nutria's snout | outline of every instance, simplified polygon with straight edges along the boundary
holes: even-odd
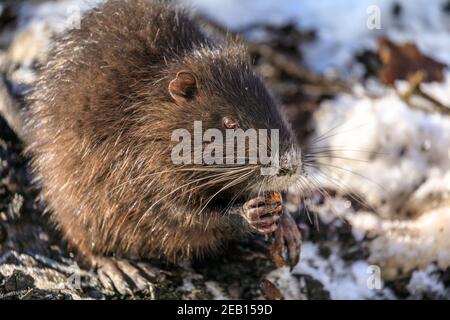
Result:
[[[282,192],[287,190],[292,186],[297,184],[304,174],[304,164],[302,160],[302,154],[300,148],[293,146],[279,156],[278,161],[272,162],[267,168],[271,166],[273,174],[261,175],[262,180],[253,187],[253,191],[262,192]]]
[[[280,159],[278,174],[279,177],[293,176],[300,175],[303,171],[303,164],[301,150],[293,145],[292,147],[281,156]]]

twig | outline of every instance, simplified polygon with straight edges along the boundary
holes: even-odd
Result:
[[[336,81],[330,80],[323,77],[308,70],[296,61],[295,58],[274,49],[268,44],[250,42],[240,36],[240,40],[244,41],[250,53],[254,55],[258,55],[262,57],[276,68],[291,77],[305,83],[314,85],[321,88],[321,91],[330,94],[335,94],[343,91],[350,92],[350,87],[341,81],[343,80]],[[228,30],[218,23],[203,16],[199,17],[199,19],[205,26],[214,32],[222,35],[223,36],[230,35],[239,36],[238,32]]]
[[[312,73],[298,63],[291,57],[285,54],[278,52],[268,45],[264,44],[256,44],[252,43],[248,44],[249,50],[254,54],[258,54],[262,56],[274,66],[288,75],[292,77],[317,86],[328,88],[332,92],[337,93],[335,92],[349,91],[349,89],[344,83],[329,80],[319,75]]]
[[[411,98],[416,95],[430,102],[433,109],[436,112],[447,115],[450,115],[450,108],[439,101],[422,90],[421,85],[426,79],[426,73],[423,71],[417,71],[414,75],[409,78],[409,87],[407,91],[403,93],[399,93],[399,95],[407,104],[416,109],[424,110],[425,108],[421,106],[411,103]]]

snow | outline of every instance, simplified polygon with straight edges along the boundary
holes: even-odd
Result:
[[[436,270],[435,266],[431,265],[425,270],[421,271],[416,271],[413,273],[409,283],[407,286],[408,291],[412,294],[412,297],[418,299],[423,298],[424,295],[434,294],[439,297],[440,296],[446,296],[446,291],[443,285],[439,280],[436,275]]]
[[[344,300],[351,300],[385,298],[392,298],[392,294],[389,289],[383,288],[382,279],[380,279],[381,289],[371,288],[368,284],[371,275],[369,265],[366,261],[361,260],[350,263],[344,262],[340,256],[338,246],[332,247],[332,252],[330,256],[326,258],[320,256],[318,252],[318,245],[308,242],[303,244],[302,249],[302,261],[293,271],[294,274],[303,274],[311,276],[315,279],[319,280],[331,294],[331,299]]]
[[[370,261],[383,266],[383,273],[386,278],[394,278],[408,273],[417,267],[423,268],[435,261],[442,270],[450,266],[450,231],[448,227],[450,221],[449,182],[450,118],[435,114],[426,114],[420,111],[414,111],[401,101],[393,90],[388,90],[385,94],[377,98],[349,95],[323,104],[315,116],[315,121],[319,135],[338,123],[345,123],[344,128],[337,130],[337,134],[326,140],[325,147],[345,150],[337,153],[339,157],[359,160],[336,159],[324,162],[331,165],[326,171],[327,176],[321,176],[323,183],[342,190],[357,192],[364,195],[377,214],[372,216],[360,212],[348,216],[360,240],[366,231],[378,236],[370,245],[371,253]],[[444,96],[449,89],[448,76],[447,81],[442,85],[432,84],[433,94]],[[366,226],[365,231],[360,230],[362,225]],[[374,157],[372,151],[377,153]]]
[[[403,102],[393,90],[387,90],[385,94],[378,98],[372,98],[368,96],[357,97],[353,95],[343,95],[335,100],[323,103],[314,118],[318,136],[325,134],[329,129],[341,124],[342,126],[333,131],[331,137],[319,143],[317,147],[338,149],[343,151],[336,152],[337,156],[347,159],[336,159],[329,164],[339,166],[344,169],[331,170],[334,178],[339,180],[340,184],[351,190],[358,190],[368,196],[372,203],[379,203],[387,199],[392,206],[399,192],[403,192],[423,180],[428,178],[432,173],[436,176],[436,170],[442,175],[450,168],[449,152],[450,148],[450,118],[435,114],[426,114],[420,111],[414,111]],[[450,83],[447,77],[447,82],[440,87],[440,91],[450,90]],[[356,174],[350,174],[344,170],[350,170]],[[364,175],[364,179],[357,175]]]
[[[208,281],[206,282],[205,283],[206,287],[210,293],[211,293],[215,300],[230,300],[229,297],[224,294],[223,290],[218,283],[217,283],[213,281]]]
[[[28,26],[36,27],[40,25],[44,25],[50,28],[55,32],[61,32],[68,28],[73,28],[77,26],[82,13],[89,9],[94,7],[104,0],[62,0],[57,2],[29,3],[25,3],[21,9],[19,25],[23,27],[30,27]]]

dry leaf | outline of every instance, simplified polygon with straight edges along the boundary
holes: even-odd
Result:
[[[382,65],[379,75],[382,82],[388,85],[393,85],[396,80],[407,80],[419,71],[426,73],[426,78],[424,82],[431,82],[435,81],[442,82],[444,79],[443,69],[448,66],[422,54],[418,49],[416,45],[412,43],[406,43],[402,45],[398,45],[394,43],[386,38],[379,38],[379,55]]]
[[[261,282],[260,286],[263,297],[267,300],[284,300],[284,296],[278,288],[270,281],[266,279]]]

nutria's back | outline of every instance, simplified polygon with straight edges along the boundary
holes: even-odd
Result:
[[[225,241],[246,233],[248,229],[242,219],[223,216],[222,210],[239,198],[233,188],[244,198],[248,190],[261,189],[264,181],[253,167],[241,168],[239,172],[228,170],[218,177],[218,168],[203,170],[175,167],[171,160],[171,131],[180,128],[192,129],[194,121],[202,121],[205,128],[222,128],[222,117],[236,119],[242,129],[255,128],[280,129],[282,143],[281,150],[290,148],[290,135],[273,99],[260,79],[251,69],[243,46],[232,39],[220,45],[206,37],[184,11],[150,0],[111,0],[86,14],[79,30],[72,30],[56,41],[48,65],[42,68],[40,78],[30,99],[27,128],[27,140],[33,159],[33,166],[42,183],[43,193],[56,224],[70,244],[83,256],[89,258],[101,255],[112,255],[128,257],[162,257],[172,260],[217,250]],[[216,196],[221,197],[221,201],[210,201]]]

